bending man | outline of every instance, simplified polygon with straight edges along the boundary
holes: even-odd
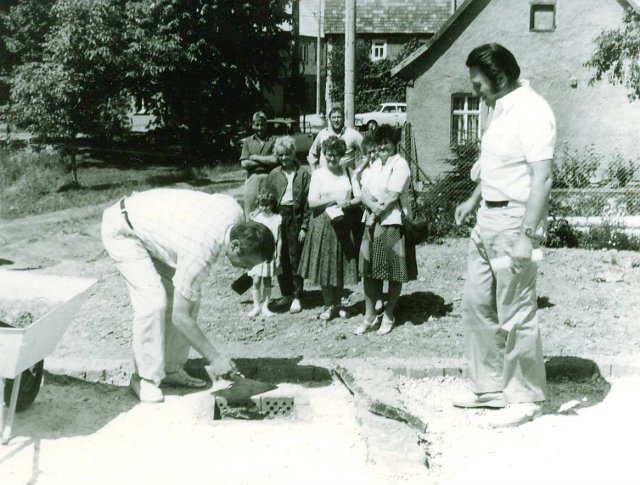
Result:
[[[275,244],[270,230],[259,223],[244,223],[242,208],[231,196],[176,189],[155,189],[134,194],[121,200],[104,212],[102,222],[102,240],[107,251],[127,283],[134,312],[133,329],[133,351],[135,371],[130,386],[142,402],[162,402],[164,398],[160,386],[204,387],[206,383],[187,374],[183,368],[192,345],[206,360],[211,374],[222,375],[236,371],[232,362],[212,345],[196,323],[200,298],[200,287],[212,264],[220,254],[225,254],[233,266],[248,269],[265,260],[273,254]]]

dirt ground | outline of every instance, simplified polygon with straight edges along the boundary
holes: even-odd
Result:
[[[358,337],[351,333],[360,321],[364,306],[362,284],[345,290],[348,308],[354,316],[324,324],[316,318],[323,305],[319,288],[305,288],[302,313],[292,315],[284,310],[270,319],[246,317],[251,307],[249,292],[239,296],[231,290],[231,283],[240,273],[221,257],[203,287],[200,324],[209,338],[230,349],[231,355],[250,357],[268,356],[275,357],[303,356],[309,358],[402,357],[462,357],[461,297],[465,269],[466,239],[451,239],[437,245],[427,244],[417,248],[419,279],[404,286],[397,313],[398,327],[382,338],[374,333]],[[544,349],[547,356],[634,356],[640,351],[640,319],[636,316],[640,303],[640,255],[634,252],[592,251],[577,249],[545,249],[545,259],[541,262],[538,283],[538,302]],[[105,205],[77,209],[3,222],[0,234],[0,255],[7,269],[41,269],[49,273],[96,277],[98,282],[80,314],[76,316],[56,350],[56,357],[126,358],[130,353],[131,309],[123,280],[102,248],[99,236],[100,215]],[[240,199],[241,187],[229,191]]]
[[[465,460],[495,456],[505,435],[493,433],[475,421],[479,413],[462,414],[449,407],[450,394],[464,384],[462,380],[415,378],[381,372],[379,363],[393,361],[401,363],[418,359],[460,359],[463,353],[463,331],[461,323],[461,297],[464,280],[467,239],[451,239],[439,244],[427,244],[418,248],[419,279],[404,286],[397,314],[398,326],[387,336],[351,334],[362,318],[363,296],[361,285],[345,290],[345,300],[354,317],[324,323],[317,319],[322,304],[319,288],[305,289],[302,314],[292,315],[282,310],[270,319],[247,317],[251,305],[249,292],[239,297],[229,286],[240,273],[221,257],[203,288],[200,324],[208,337],[235,358],[290,358],[321,359],[333,362],[372,362],[369,371],[377,375],[370,385],[372,396],[390,391],[398,405],[429,422],[431,449],[429,479],[432,483],[445,483]],[[62,359],[129,359],[131,341],[131,310],[125,284],[101,245],[98,229],[104,204],[8,221],[0,221],[0,268],[97,278],[97,283],[51,357]],[[640,303],[640,255],[630,252],[545,249],[545,258],[540,264],[538,291],[539,314],[545,356],[606,360],[622,359],[636,363],[640,347],[640,319],[636,316]],[[370,459],[398,464],[387,469],[387,483],[414,483],[416,456],[401,451],[391,456],[385,448],[392,441],[399,451],[416,437],[402,424],[363,413],[358,420],[367,430]],[[73,405],[95,432],[106,417],[126,412],[136,404],[126,389],[91,383],[99,396],[88,395]],[[563,411],[561,407],[579,395],[590,402],[571,405],[584,408],[604,400],[609,385],[600,381],[583,385],[551,382],[545,414],[572,413],[571,406]],[[524,430],[509,434],[512,446],[554,446],[549,421],[543,421],[531,439]],[[31,412],[36,412],[45,400],[50,407],[54,401],[49,392],[68,393],[63,386],[56,390],[56,379],[43,388]],[[368,366],[359,366],[360,378],[366,388]],[[482,444],[484,456],[471,453],[474,443]],[[227,192],[241,199],[241,184]],[[69,402],[61,407],[46,413],[68,411]],[[54,426],[63,431],[64,420]],[[85,406],[87,399],[99,405]],[[80,383],[79,393],[87,392]]]
[[[466,239],[451,239],[439,244],[426,244],[417,249],[419,279],[404,286],[397,313],[398,325],[391,334],[381,337],[374,333],[356,337],[351,333],[360,321],[364,306],[362,284],[345,290],[348,308],[354,316],[323,324],[317,317],[322,304],[319,288],[305,288],[302,313],[292,315],[283,310],[271,319],[246,317],[251,307],[249,291],[240,297],[229,286],[240,273],[223,258],[217,262],[203,288],[200,324],[207,336],[227,349],[233,357],[280,357],[303,356],[307,358],[404,357],[461,357],[463,350],[461,315],[461,297],[465,269]],[[545,258],[540,264],[538,290],[539,316],[546,356],[608,357],[637,355],[640,350],[640,319],[636,316],[640,303],[640,255],[634,252],[594,251],[575,249],[545,249]],[[131,310],[124,282],[103,249],[99,237],[99,226],[103,205],[76,209],[0,223],[0,255],[7,269],[40,269],[48,273],[96,277],[98,283],[65,334],[55,353],[55,357],[127,358],[130,354]],[[240,199],[241,187],[229,191]]]

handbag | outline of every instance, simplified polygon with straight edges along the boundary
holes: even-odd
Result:
[[[430,233],[429,222],[425,216],[416,216],[417,210],[417,194],[410,179],[409,181],[409,186],[412,198],[411,204],[412,208],[412,217],[408,216],[403,209],[400,197],[398,200],[398,204],[400,207],[402,222],[406,243],[415,246],[424,242],[428,239]]]
[[[405,235],[405,241],[409,244],[415,246],[424,242],[429,238],[429,222],[423,217],[409,217],[405,215],[403,210],[402,222]]]

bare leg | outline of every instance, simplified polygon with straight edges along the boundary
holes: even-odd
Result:
[[[257,276],[254,276],[253,279],[252,293],[253,303],[253,309],[247,315],[251,317],[256,317],[260,313],[261,309],[260,292],[261,294],[261,277]]]
[[[263,283],[263,300],[261,310],[261,315],[265,317],[270,317],[275,314],[269,310],[268,306],[270,302],[271,298],[271,288],[272,288],[271,284],[272,282],[271,277],[262,277]]]

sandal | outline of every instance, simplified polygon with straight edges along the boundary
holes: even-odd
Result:
[[[391,332],[395,323],[395,318],[390,319],[385,315],[387,314],[383,314],[382,318],[382,322],[380,327],[377,332],[378,335],[385,335]]]
[[[368,320],[364,316],[362,323],[352,332],[356,335],[361,335],[370,331],[371,331],[378,325],[379,321],[378,317],[375,317],[373,321]]]
[[[188,374],[183,368],[179,368],[176,372],[167,373],[165,377],[161,382],[161,387],[176,387],[197,388],[201,388],[207,385],[206,381],[194,377]]]
[[[327,307],[318,317],[319,319],[324,321],[328,321],[336,317],[336,309],[333,307]]]

